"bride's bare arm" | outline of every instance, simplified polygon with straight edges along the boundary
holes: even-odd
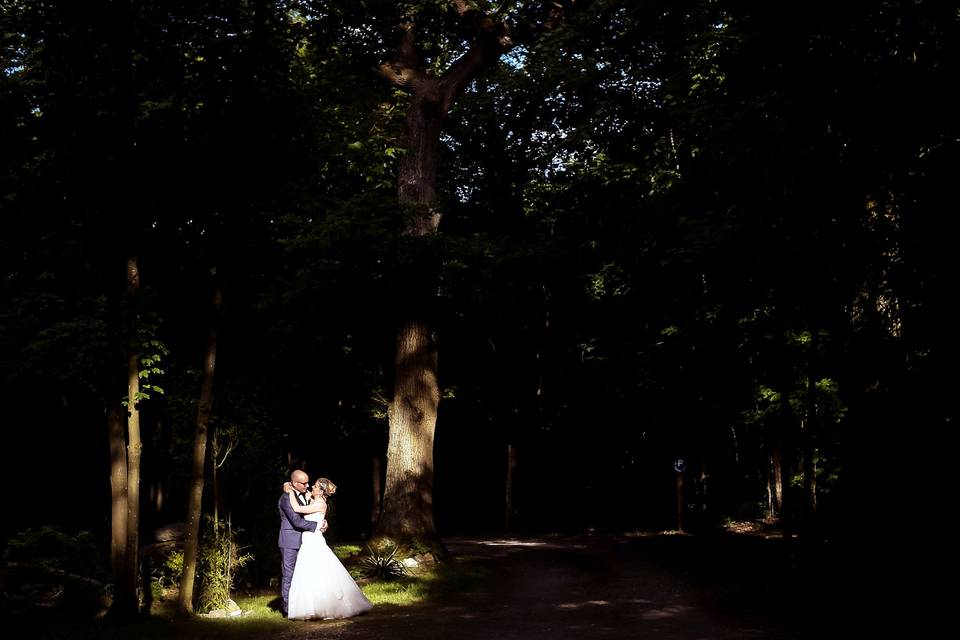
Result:
[[[325,513],[327,505],[323,500],[318,500],[305,506],[300,504],[296,499],[294,493],[290,491],[289,496],[292,508],[298,513],[303,514],[318,513],[316,512]]]

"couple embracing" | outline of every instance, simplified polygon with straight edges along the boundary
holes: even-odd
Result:
[[[343,565],[326,543],[323,534],[327,527],[325,516],[328,497],[336,492],[336,486],[327,478],[320,478],[311,487],[308,474],[301,470],[296,470],[291,475],[278,502],[280,517],[279,544],[282,562],[281,591],[283,614],[290,619],[326,619],[350,617],[370,610],[372,606]]]

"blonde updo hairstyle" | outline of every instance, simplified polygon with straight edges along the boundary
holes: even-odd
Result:
[[[331,480],[321,477],[314,482],[314,487],[319,487],[321,494],[325,497],[332,496],[336,491],[337,487]]]

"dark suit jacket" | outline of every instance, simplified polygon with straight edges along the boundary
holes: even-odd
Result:
[[[279,548],[299,549],[301,545],[301,536],[303,531],[316,532],[318,523],[309,521],[295,511],[291,505],[287,494],[283,492],[278,503],[280,517]]]

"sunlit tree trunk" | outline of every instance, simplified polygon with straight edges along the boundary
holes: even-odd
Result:
[[[383,509],[378,524],[378,532],[389,537],[430,541],[436,538],[432,507],[433,469],[433,445],[439,395],[439,388],[436,377],[436,347],[427,323],[412,321],[402,326],[398,334],[395,365],[397,373],[393,400],[388,410],[390,425],[387,455],[386,486]]]
[[[774,510],[772,514],[778,522],[782,516],[784,505],[784,466],[782,462],[782,453],[778,442],[772,450],[771,459],[771,468],[773,483],[773,494]]]
[[[213,307],[213,316],[211,320],[202,376],[201,391],[198,404],[192,470],[192,477],[188,502],[186,535],[184,546],[184,556],[178,605],[178,612],[185,615],[193,612],[194,586],[198,553],[201,516],[201,505],[204,483],[204,471],[208,438],[208,426],[212,410],[213,386],[218,340],[218,321],[222,300],[221,292],[219,288],[214,292]]]
[[[128,399],[127,416],[127,529],[126,557],[127,586],[133,585],[135,601],[139,570],[139,542],[140,484],[142,446],[139,405],[139,350],[136,339],[136,313],[130,313],[128,333],[129,341],[127,364],[127,395]],[[137,256],[131,256],[127,262],[127,292],[130,309],[135,310],[138,305],[136,299],[140,286],[139,260]]]

